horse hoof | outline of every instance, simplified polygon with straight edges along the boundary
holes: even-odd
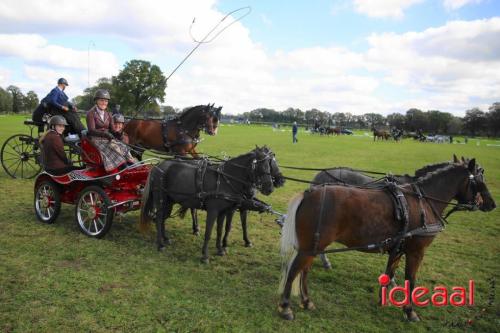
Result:
[[[158,249],[159,252],[161,252],[165,251],[166,247],[165,249],[165,246],[159,246]]]
[[[333,269],[332,268],[332,266],[329,262],[328,264],[325,264],[323,265],[324,269],[329,270]]]
[[[279,311],[280,317],[286,320],[294,320],[294,315],[292,310],[290,309],[292,308],[281,309],[280,307]]]
[[[246,247],[250,248],[253,247],[253,243],[251,242],[246,242],[245,244],[245,248]]]
[[[406,314],[407,320],[410,322],[419,322],[420,320],[419,316],[417,315],[415,311],[411,311],[411,312]]]
[[[201,257],[201,263],[205,264],[209,264],[209,258],[207,258],[203,257],[202,259]]]
[[[226,253],[223,249],[219,249],[217,252],[217,255],[220,256],[225,256],[226,254]]]
[[[200,234],[199,230],[194,230],[193,233],[193,235],[197,236],[201,235]]]
[[[301,306],[304,310],[315,310],[316,308],[313,302],[309,300],[307,301],[302,303]]]

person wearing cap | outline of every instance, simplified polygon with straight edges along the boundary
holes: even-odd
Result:
[[[80,134],[85,128],[76,112],[77,110],[75,106],[68,102],[68,97],[64,91],[67,86],[69,85],[67,80],[64,78],[60,78],[57,82],[57,86],[42,100],[41,105],[43,104],[47,105],[48,111],[50,113],[53,115],[60,115],[64,117],[68,123],[69,127],[68,132],[80,135]],[[39,117],[36,110],[33,116],[33,120],[38,121]]]
[[[133,164],[134,160],[129,158],[128,147],[120,141],[116,140],[113,134],[114,122],[111,114],[107,111],[110,95],[108,91],[104,89],[98,89],[94,96],[95,105],[87,112],[86,118],[88,130],[88,135],[93,143],[100,152],[104,165],[105,170],[109,172],[126,164],[127,160]]]
[[[65,128],[68,124],[65,118],[59,115],[57,115],[50,118],[49,123],[49,130],[41,137],[40,141],[42,149],[42,161],[45,171],[53,175],[61,175],[69,172],[75,169],[66,155],[64,149],[63,135]]]

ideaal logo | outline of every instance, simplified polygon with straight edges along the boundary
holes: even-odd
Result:
[[[404,287],[398,286],[394,287],[388,293],[387,288],[390,282],[390,277],[383,273],[379,278],[379,283],[382,287],[381,298],[381,304],[385,306],[391,304],[400,307],[405,305],[409,305],[411,300],[412,304],[418,306],[427,306],[431,304],[434,306],[445,306],[449,305],[456,306],[474,305],[474,281],[469,279],[468,287],[452,287],[450,292],[446,286],[435,286],[432,292],[428,288],[419,286],[415,287],[410,295],[410,285],[408,280],[405,280]],[[399,293],[404,297],[400,299]],[[427,296],[430,295],[430,300]]]

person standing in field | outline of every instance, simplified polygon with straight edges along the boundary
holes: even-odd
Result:
[[[296,120],[293,124],[292,129],[292,139],[293,143],[297,143],[298,141],[297,136],[298,130],[298,126]]]

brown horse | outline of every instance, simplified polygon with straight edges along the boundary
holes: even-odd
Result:
[[[331,243],[335,241],[362,252],[377,252],[381,250],[389,252],[389,258],[386,273],[391,279],[402,255],[406,256],[405,279],[409,281],[410,295],[415,285],[416,274],[424,256],[425,249],[431,244],[437,233],[442,230],[441,214],[452,199],[470,208],[477,207],[483,211],[490,211],[496,207],[484,181],[483,170],[477,167],[474,159],[461,163],[455,163],[431,173],[420,179],[416,183],[404,185],[398,187],[407,203],[407,223],[404,228],[397,219],[392,199],[386,190],[333,185],[318,186],[297,196],[290,203],[281,239],[281,251],[284,261],[280,288],[281,296],[279,311],[282,317],[289,320],[294,318],[290,303],[293,281],[299,280],[301,300],[304,309],[314,309],[314,305],[308,297],[307,275],[315,256],[320,253]],[[420,320],[410,304],[403,307],[404,312],[409,320],[414,321]]]
[[[204,129],[208,135],[216,135],[222,107],[214,108],[214,105],[199,105],[188,109],[178,116],[165,122],[159,120],[131,119],[126,125],[124,129],[128,136],[131,145],[141,147],[145,149],[153,149],[159,151],[164,151],[171,154],[184,156],[190,154],[194,157],[198,157],[195,147],[199,141],[200,130]]]
[[[372,127],[373,133],[374,141],[377,139],[388,140],[388,139],[390,136],[389,132],[385,130],[380,130],[373,128]]]
[[[159,151],[164,151],[170,154],[184,156],[189,154],[196,158],[198,154],[195,148],[199,140],[200,131],[204,129],[207,134],[216,136],[221,112],[222,106],[214,108],[214,104],[200,105],[189,108],[173,119],[167,121],[139,119],[130,119],[123,130],[129,135],[129,144],[139,148],[134,150],[136,156],[140,159],[142,158],[142,149],[153,149]],[[198,235],[199,233],[196,210],[191,208],[192,224],[193,234]]]

